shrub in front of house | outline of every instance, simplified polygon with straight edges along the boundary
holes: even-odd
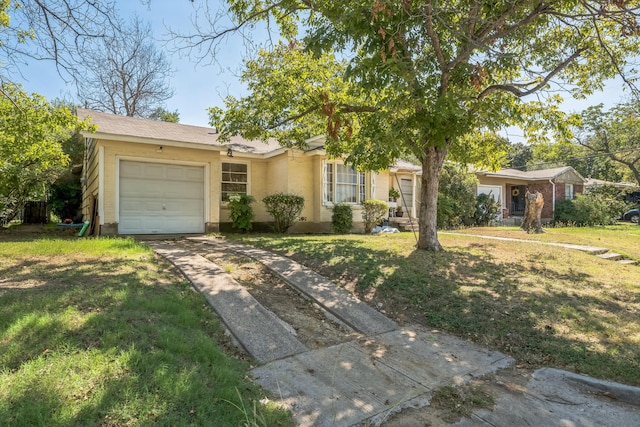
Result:
[[[332,227],[333,231],[339,234],[343,234],[349,232],[353,225],[353,215],[352,211],[351,206],[344,204],[338,204],[334,206],[332,216]]]
[[[246,232],[252,230],[252,223],[254,215],[251,205],[255,200],[252,196],[244,194],[231,194],[229,198],[228,206],[230,210],[230,218],[232,221],[232,227],[241,231],[242,232]]]
[[[556,202],[554,217],[554,224],[574,224],[577,226],[590,226],[609,225],[614,224],[619,217],[621,212],[624,212],[626,204],[619,198],[596,192],[597,193],[577,194],[574,200],[564,200]]]
[[[265,196],[262,200],[266,207],[267,211],[274,219],[274,224],[273,228],[275,232],[282,233],[286,232],[297,221],[304,206],[304,198],[301,196],[281,192]]]
[[[365,233],[371,233],[374,227],[378,224],[383,221],[389,210],[389,206],[386,202],[379,200],[373,199],[363,201],[363,210],[362,215],[365,229]]]
[[[475,188],[477,184],[477,179],[475,174],[470,173],[461,165],[449,163],[444,163],[440,179],[437,210],[437,224],[438,228],[454,228],[463,225],[472,225],[476,208],[476,199]]]
[[[480,226],[488,226],[491,222],[495,220],[499,211],[501,207],[500,205],[494,198],[487,194],[481,193],[476,198],[476,208],[474,216],[474,221],[475,225]]]

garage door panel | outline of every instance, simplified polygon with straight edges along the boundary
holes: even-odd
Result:
[[[190,181],[192,181],[199,182],[204,181],[204,169],[202,168],[198,170],[194,169],[187,170],[186,179]]]
[[[127,161],[120,161],[120,207],[119,232],[123,234],[186,233],[204,233],[204,168],[200,167]]]
[[[143,177],[147,179],[160,179],[164,178],[165,172],[164,173],[164,169],[161,165],[157,165],[151,164],[150,165],[146,165],[144,169],[144,173]]]
[[[168,202],[163,205],[164,209],[168,212],[181,212],[183,216],[199,216],[202,211],[204,206],[201,200],[184,200],[180,203],[176,202]]]
[[[198,218],[194,218],[190,220],[186,219],[179,221],[169,219],[165,221],[164,226],[168,229],[170,233],[190,233],[195,228],[199,226],[202,220]]]
[[[162,190],[163,197],[166,199],[196,199],[201,200],[203,196],[203,188],[202,184],[186,182],[177,183],[173,182],[168,182]]]
[[[168,179],[175,180],[181,180],[181,181],[185,180],[186,174],[183,168],[172,167],[168,166],[170,167],[166,167],[164,171],[165,175],[164,177]]]
[[[140,177],[144,176],[144,165],[139,163],[127,162],[121,162],[120,167],[120,175],[122,179],[122,177],[129,178],[133,178]]]

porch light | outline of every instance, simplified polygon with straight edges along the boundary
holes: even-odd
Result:
[[[227,153],[227,157],[233,157],[233,153],[231,148],[228,148]]]

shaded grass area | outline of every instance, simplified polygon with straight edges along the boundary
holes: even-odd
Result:
[[[54,240],[39,239],[28,241],[0,241],[0,426],[133,425],[210,425],[229,426],[252,425],[291,425],[290,417],[285,411],[259,402],[265,395],[246,378],[248,362],[231,356],[234,352],[205,299],[177,276],[169,265],[156,258],[148,248],[129,239]]]
[[[289,256],[348,288],[402,323],[418,323],[450,332],[479,344],[511,354],[524,367],[554,366],[602,378],[640,386],[640,267],[620,265],[580,252],[529,243],[503,242],[463,236],[443,235],[439,238],[446,252],[435,253],[416,250],[413,235],[402,233],[382,236],[228,236],[245,243],[268,248]]]

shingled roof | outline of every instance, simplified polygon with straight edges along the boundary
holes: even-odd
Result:
[[[108,139],[109,137],[119,140],[138,138],[165,143],[170,142],[215,146],[234,149],[234,151],[258,154],[266,154],[282,148],[275,140],[271,140],[267,143],[260,141],[249,141],[240,137],[232,137],[230,142],[222,144],[218,142],[218,134],[214,128],[188,125],[110,114],[82,108],[77,108],[76,115],[82,119],[90,118],[91,123],[98,127],[94,137]]]
[[[578,177],[583,178],[570,166],[556,168],[527,171],[522,171],[515,169],[505,169],[494,172],[482,171],[477,171],[476,173],[489,177],[498,177],[534,181],[554,179],[563,174],[569,172],[575,173]]]

